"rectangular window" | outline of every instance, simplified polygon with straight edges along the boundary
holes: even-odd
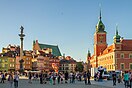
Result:
[[[28,62],[25,63],[28,64]]]
[[[9,67],[8,66],[8,64],[5,64],[5,68]]]
[[[7,59],[5,59],[5,62],[7,62]]]
[[[14,64],[12,64],[12,67],[14,67]]]
[[[65,64],[65,66],[68,66],[68,64]]]
[[[69,70],[68,66],[67,68],[66,66],[65,70]]]
[[[130,65],[130,70],[132,70],[132,62]]]
[[[129,58],[132,59],[132,54],[129,54]]]
[[[11,63],[10,66],[11,67],[12,67]]]
[[[12,61],[14,62],[14,58]]]
[[[120,67],[121,65],[121,69],[124,69],[124,63],[121,63]]]
[[[112,68],[113,70],[113,66],[112,64]]]

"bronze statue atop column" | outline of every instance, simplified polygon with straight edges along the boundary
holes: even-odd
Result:
[[[23,42],[25,34],[23,32],[24,29],[22,25],[20,28],[20,35],[19,33],[20,39],[20,44],[21,42],[20,51],[20,62],[19,60],[20,64],[20,72],[23,72],[24,71],[23,64],[24,60],[23,59]]]

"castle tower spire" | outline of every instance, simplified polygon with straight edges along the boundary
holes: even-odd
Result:
[[[116,31],[115,35],[113,39],[114,39],[114,43],[119,43],[120,41],[121,36],[118,34],[118,25],[116,25]]]
[[[102,21],[101,19],[102,19],[101,7],[100,7],[99,20],[96,26],[96,32],[105,32],[104,29],[105,31],[105,26]]]
[[[118,35],[118,25],[116,25],[116,35]]]
[[[100,14],[99,18],[101,21],[102,16],[101,18],[101,5],[100,8]]]
[[[103,52],[107,47],[106,35],[107,33],[105,30],[105,26],[102,21],[102,12],[101,7],[99,13],[99,18],[98,22],[96,26],[96,30],[94,36],[94,52],[95,56],[98,56],[103,53]]]

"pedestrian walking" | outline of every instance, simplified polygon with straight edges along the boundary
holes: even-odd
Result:
[[[116,74],[114,70],[112,75],[113,81],[113,86],[116,86]]]
[[[91,75],[90,71],[88,69],[87,76],[88,80],[88,84],[91,85],[90,79]]]
[[[72,78],[72,83],[75,83],[75,73],[73,71]]]
[[[53,83],[53,78],[52,74],[50,74],[50,80],[49,78],[50,81],[51,86]]]
[[[43,84],[43,72],[41,70],[40,76],[39,74],[40,80],[40,84]]]
[[[36,75],[37,73],[34,73],[33,78],[35,82],[37,80],[37,76]]]
[[[14,79],[14,87],[17,88],[18,88],[18,85],[19,77],[17,73],[18,72],[15,72]]]
[[[60,84],[60,81],[61,77],[59,72],[58,74],[58,78],[57,76],[58,84]]]
[[[69,75],[70,81],[71,84],[72,82],[72,77],[73,73],[71,71]]]
[[[3,73],[1,73],[1,83],[4,83],[5,78],[5,74]]]
[[[82,78],[82,74],[80,72],[79,75],[79,81],[83,80],[80,78]]]
[[[63,84],[64,74],[63,73],[59,76],[61,76],[61,84]]]
[[[129,75],[127,71],[126,70],[124,76],[125,88],[127,88],[129,84]]]
[[[13,76],[12,71],[10,74],[9,72],[8,80],[9,84],[9,88],[14,88],[12,87],[13,83]]]
[[[83,77],[84,77],[85,85],[87,85],[87,73],[85,71]]]
[[[122,78],[120,73],[118,76],[118,83],[122,83]]]
[[[56,74],[53,72],[52,76],[53,74],[53,85],[57,84],[56,83]]]
[[[132,73],[131,71],[130,78],[130,88],[132,87]]]
[[[69,83],[67,82],[68,80],[68,72],[66,70],[65,75],[65,83]]]
[[[28,83],[33,83],[31,81],[32,77],[32,73],[30,71],[28,75],[29,81]]]

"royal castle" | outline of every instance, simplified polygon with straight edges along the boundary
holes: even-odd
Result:
[[[118,32],[118,28],[116,26],[116,31],[115,35],[111,41],[113,41],[113,44],[109,45],[107,43],[107,32],[105,30],[105,26],[102,21],[101,12],[100,10],[100,13],[99,20],[96,26],[96,30],[94,34],[94,52],[92,56],[91,55],[89,50],[87,60],[88,61],[90,62],[90,68],[96,68],[100,66],[102,66],[106,68],[108,72],[109,71],[113,71],[117,70],[126,71],[126,70],[128,71],[132,70],[132,39],[125,39],[120,36]]]

